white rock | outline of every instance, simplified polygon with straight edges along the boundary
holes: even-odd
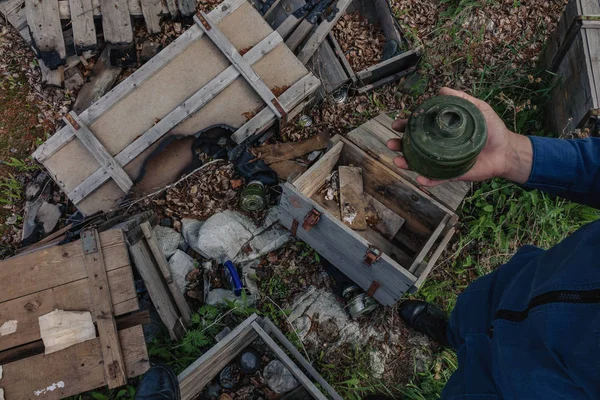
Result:
[[[248,243],[249,247],[252,251],[248,252],[240,252],[233,262],[240,263],[257,259],[264,255],[281,247],[291,239],[291,235],[290,231],[284,228],[280,224],[276,224],[264,231],[250,240]]]
[[[275,393],[280,394],[286,393],[294,389],[299,386],[299,383],[289,370],[280,360],[275,359],[266,366],[263,372],[265,378],[270,389],[274,391]]]
[[[169,263],[169,268],[172,276],[179,289],[184,293],[187,283],[186,276],[195,268],[196,264],[195,260],[190,256],[184,252],[178,249],[177,248],[171,257],[170,256]]]
[[[56,226],[59,220],[61,215],[61,211],[56,205],[44,202],[41,206],[37,212],[36,217],[39,222],[43,223],[43,229],[46,234],[50,233]]]
[[[233,260],[240,251],[253,237],[251,230],[253,226],[252,222],[247,217],[235,212],[226,211],[214,215],[205,221],[199,229],[197,241],[195,243],[188,241],[191,247],[208,258],[215,259],[220,262],[227,260]]]
[[[182,239],[181,234],[171,228],[158,225],[154,227],[154,232],[156,236],[159,246],[163,252],[163,253],[168,260],[175,252],[178,248]]]
[[[181,221],[182,226],[181,231],[183,237],[186,243],[193,249],[197,252],[206,257],[205,255],[200,252],[196,245],[198,241],[199,231],[205,221],[199,221],[194,219],[184,218]]]

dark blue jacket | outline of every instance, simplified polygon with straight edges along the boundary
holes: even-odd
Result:
[[[509,262],[490,274],[476,280],[460,295],[449,322],[448,339],[457,351],[459,366],[443,391],[442,399],[600,399],[600,220],[583,227],[550,249],[544,250],[531,246],[522,247]],[[600,208],[600,139],[566,140],[532,137],[533,151],[533,169],[526,185],[580,203]]]

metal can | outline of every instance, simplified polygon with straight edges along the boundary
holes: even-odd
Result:
[[[348,286],[342,293],[342,295],[347,301],[348,312],[353,319],[356,319],[372,312],[378,307],[378,302],[374,299],[363,292],[359,287],[355,286]]]
[[[410,116],[403,140],[403,153],[410,168],[422,175],[434,179],[449,179],[458,177],[465,174],[474,164],[477,157],[483,148],[487,140],[487,127],[485,119],[480,110],[470,101],[454,96],[439,96],[428,100],[418,107],[416,111]]]
[[[261,181],[255,180],[249,182],[247,186],[242,190],[241,194],[240,205],[243,210],[248,211],[260,211],[265,209],[267,205],[266,193],[264,184]]]

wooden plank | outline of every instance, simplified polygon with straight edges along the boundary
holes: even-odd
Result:
[[[322,207],[317,203],[306,197],[297,189],[287,182],[283,186],[283,194],[281,198],[279,210],[280,223],[290,230],[294,220],[300,221],[296,235],[300,239],[304,241],[351,279],[364,290],[368,290],[374,281],[381,283],[380,288],[376,291],[373,297],[385,305],[392,305],[416,282],[416,277],[410,273],[385,254],[374,264],[370,266],[363,261],[370,243],[337,219],[333,217]],[[321,212],[320,221],[309,231],[302,229],[302,222],[307,214],[314,209]]]
[[[362,168],[350,166],[341,166],[338,168],[339,178],[340,213],[342,222],[354,230],[367,230],[366,214],[365,211],[367,207],[367,203],[364,196],[363,189],[363,181]]]
[[[143,15],[142,6],[140,0],[129,0],[127,2],[130,15],[133,17],[142,17]],[[69,0],[59,0],[59,11],[61,19],[66,20],[70,19],[71,14]],[[99,0],[92,0],[92,15],[96,18],[101,18],[101,12]],[[163,4],[161,12],[162,16],[168,14],[168,10],[166,4]]]
[[[66,49],[58,9],[58,0],[25,0],[25,7],[28,24],[30,29],[35,49],[37,48],[38,58],[41,58],[50,69],[55,69],[64,63],[66,56]]]
[[[352,68],[348,60],[335,36],[332,32],[329,32],[328,39],[330,43],[335,54],[340,61],[346,72],[352,81],[356,83],[357,79],[355,72]]]
[[[308,74],[293,85],[279,97],[279,101],[286,110],[294,108],[300,104],[305,99],[316,92],[320,85],[320,81],[312,74]],[[271,109],[265,108],[249,121],[241,127],[232,135],[232,139],[239,144],[247,140],[251,137],[261,134],[270,126],[276,122],[277,118]],[[288,117],[292,118],[292,112],[290,112]]]
[[[176,18],[178,15],[178,10],[176,0],[165,0],[166,6],[171,16],[171,18]]]
[[[149,33],[161,33],[160,20],[163,8],[162,0],[141,0],[141,6],[143,14],[147,29]]]
[[[281,161],[270,164],[269,167],[275,171],[281,180],[286,180],[292,182],[306,171],[307,167],[294,161],[290,160],[284,160],[286,161]]]
[[[419,186],[416,180],[417,174],[416,172],[399,168],[394,164],[394,158],[399,154],[387,148],[386,144],[389,139],[397,139],[401,138],[403,134],[395,131],[390,127],[394,121],[385,114],[380,114],[378,117],[365,123],[358,128],[348,133],[347,138],[364,151],[396,173],[406,179],[414,185]],[[437,186],[424,188],[425,191],[452,210],[457,210],[470,188],[470,184],[466,182],[449,182]]]
[[[286,122],[285,112],[278,100],[260,77],[254,70],[251,63],[241,55],[229,40],[218,27],[204,12],[200,11],[198,15],[194,16],[194,19],[200,26],[212,41],[235,67],[246,81],[262,99],[273,112],[278,119],[283,119],[283,123]],[[280,38],[282,37],[276,32],[272,33],[276,35]]]
[[[308,35],[315,26],[306,19],[303,19],[290,36],[285,42],[289,49],[295,51],[301,43]]]
[[[98,232],[94,229],[82,233],[81,245],[84,256],[84,261],[88,274],[88,282],[90,290],[92,306],[98,329],[103,362],[107,384],[110,389],[125,385],[127,381],[126,370],[113,312],[111,297],[104,257]]]
[[[239,70],[232,65],[219,74],[203,87],[139,137],[122,150],[115,158],[116,162],[124,167],[172,129],[201,108],[230,85],[240,74]],[[110,175],[101,167],[68,194],[70,199],[77,204],[108,180]],[[251,64],[256,63],[277,46],[283,39],[274,31],[243,56]]]
[[[314,368],[301,354],[296,348],[285,336],[272,322],[269,318],[262,318],[261,321],[264,325],[264,329],[271,335],[274,335],[276,338],[305,370],[316,380],[319,385],[325,389],[332,399],[337,400],[344,400],[335,390]]]
[[[346,9],[353,0],[340,0],[335,4],[338,10],[334,17],[330,20],[324,19],[307,40],[304,46],[299,52],[297,58],[305,65],[310,59],[338,21],[340,17],[344,14]]]
[[[414,259],[412,264],[409,269],[410,273],[415,273],[416,270],[421,263],[432,248],[435,243],[442,232],[446,227],[450,220],[450,215],[446,215],[435,230],[431,235],[425,244]]]
[[[170,337],[174,340],[181,340],[184,328],[180,320],[176,306],[171,299],[169,292],[162,279],[157,269],[157,267],[145,240],[141,240],[134,244],[130,244],[129,248],[135,265],[142,278],[158,314],[168,330]]]
[[[94,49],[97,43],[96,36],[96,31],[93,16],[93,11],[92,0],[69,0],[70,10],[70,17],[72,24],[75,50],[78,55],[82,54],[86,50]]]
[[[75,112],[71,111],[64,119],[65,123],[70,124],[77,137],[84,146],[93,156],[103,168],[124,192],[127,193],[133,185],[132,180],[123,169],[108,152],[106,149],[89,129],[78,116]]]
[[[38,317],[48,313],[55,309],[72,310],[91,310],[92,306],[89,291],[88,279],[84,278],[73,282],[32,293],[0,303],[0,321],[14,320],[18,321],[18,328],[16,334],[0,336],[0,351],[40,339]],[[115,315],[120,315],[138,310],[137,294],[134,286],[132,270],[130,265],[107,272],[109,289],[111,293],[111,300]]]
[[[65,245],[52,247],[28,254],[14,257],[0,262],[0,288],[0,303],[13,299],[82,279],[87,278],[87,271],[84,267],[80,241],[76,241]],[[110,271],[130,265],[126,247],[120,231],[109,231],[100,233],[100,237],[104,254],[111,255],[106,260],[106,270]]]
[[[196,11],[196,0],[177,0],[179,10],[183,16],[189,16],[195,13]]]
[[[421,288],[422,285],[433,268],[441,255],[446,248],[449,242],[456,231],[456,227],[451,227],[446,233],[435,250],[432,254],[424,270],[420,273],[418,278],[414,285],[417,290]]]
[[[339,160],[344,144],[340,142],[337,144],[308,169],[306,173],[294,181],[294,186],[307,197],[311,197],[325,182],[325,181]]]
[[[140,226],[150,249],[174,300],[186,326],[190,326],[192,312],[183,294],[183,288],[180,288],[172,278],[168,261],[159,247],[156,236],[149,222],[145,221]]]
[[[79,91],[73,107],[73,111],[80,115],[81,120],[85,122],[86,120],[83,116],[88,108],[112,88],[122,71],[122,67],[112,66],[109,59],[110,46],[106,46],[98,58],[91,73],[86,82]],[[75,137],[74,130],[69,125],[57,133],[67,130],[72,134],[73,139]]]
[[[404,223],[405,219],[401,217],[367,193],[363,193],[370,207],[377,215],[379,222],[375,225],[375,229],[381,233],[385,237],[389,240],[392,240]]]
[[[253,149],[259,153],[259,156],[265,163],[270,164],[286,160],[291,160],[302,156],[316,150],[321,150],[327,148],[327,144],[331,137],[328,131],[323,131],[323,132],[304,140],[297,142],[287,142],[260,146]]]
[[[255,320],[251,325],[265,344],[272,350],[275,355],[286,367],[312,397],[321,400],[327,400],[327,399],[302,371],[298,367],[289,357],[274,341],[262,328]]]
[[[294,15],[290,15],[277,27],[276,31],[285,39],[293,30],[297,28],[300,23],[305,19],[301,18],[298,18]]]
[[[56,400],[71,396],[103,386],[107,384],[102,363],[102,352],[99,338],[82,343],[61,351],[48,355],[41,354],[3,365],[2,387],[7,399],[33,399]],[[134,377],[143,374],[149,367],[148,356],[142,328],[140,325],[131,328],[119,331],[119,338],[124,350],[124,359],[127,376]]]
[[[379,81],[390,76],[407,70],[412,67],[416,66],[420,58],[421,52],[421,48],[410,50],[377,64],[356,73],[358,80],[362,82],[365,85]]]
[[[100,5],[102,13],[102,23],[105,41],[108,43],[118,45],[125,44],[129,44],[133,42],[133,33],[131,19],[129,12],[128,4],[127,0],[100,0]]]
[[[349,76],[341,63],[341,59],[336,56],[332,47],[328,41],[324,41],[315,53],[308,65],[321,80],[326,93],[331,93],[348,81]]]
[[[80,118],[89,126],[116,103],[123,99],[159,71],[173,59],[183,52],[204,34],[200,28],[193,25],[176,40],[171,43],[156,56],[137,70],[120,85],[80,114]],[[38,161],[42,162],[58,151],[75,137],[73,132],[69,127],[65,127],[56,133],[35,151],[33,155]],[[215,22],[219,22],[232,13],[245,3],[245,0],[228,0],[221,6],[216,8],[209,14]]]
[[[196,398],[203,388],[230,362],[237,356],[239,352],[249,345],[258,337],[258,332],[250,325],[258,318],[254,313],[234,329],[224,338],[216,344],[181,373],[178,376],[182,400],[190,400]]]
[[[400,45],[402,42],[402,37],[398,29],[398,25],[393,15],[389,4],[387,0],[373,0],[373,4],[376,10],[377,18],[379,22],[383,32],[387,40],[393,39]]]
[[[416,71],[416,67],[410,67],[410,68],[392,75],[388,76],[373,83],[360,87],[357,92],[360,94],[364,94],[401,79],[401,78],[410,74]]]

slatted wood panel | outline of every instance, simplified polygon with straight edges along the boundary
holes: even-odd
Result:
[[[193,26],[144,66],[80,115],[82,120],[115,159],[120,162],[118,155],[137,138],[155,126],[157,121],[162,122],[170,113],[229,67],[229,62],[197,26]],[[203,107],[169,131],[168,135],[189,135],[214,124],[225,123],[235,127],[242,127],[247,121],[243,113],[254,111],[265,104],[242,78],[237,78]],[[65,192],[70,194],[101,167],[83,149],[70,128],[62,129],[35,152],[36,158],[44,163]],[[238,51],[253,48],[273,32],[250,4],[242,0],[228,0],[208,14]],[[290,87],[308,76],[308,71],[281,42],[252,67],[269,89]],[[78,203],[78,208],[86,214],[114,207],[123,194],[114,182],[108,181]],[[137,178],[147,156],[157,149],[159,143],[154,143],[123,168],[133,180]]]
[[[362,125],[348,134],[347,138],[359,147],[364,151],[373,156],[380,162],[393,171],[417,186],[416,179],[418,174],[412,171],[404,170],[399,168],[394,164],[393,159],[400,154],[387,148],[386,144],[389,139],[398,138],[402,138],[402,133],[394,131],[391,127],[393,120],[385,114],[382,114]],[[450,182],[434,187],[423,188],[423,190],[452,210],[457,210],[470,188],[469,184],[465,182]]]
[[[75,49],[77,54],[80,54],[84,51],[92,49],[96,46],[97,41],[96,36],[96,31],[94,21],[92,0],[69,0],[70,10],[70,17],[72,24]]]
[[[0,277],[0,285],[3,289],[0,294],[0,321],[18,320],[18,328],[14,334],[0,336],[0,351],[40,339],[38,317],[51,311],[56,308],[70,310],[91,310],[92,302],[89,295],[89,283],[80,242],[74,242],[63,246],[56,246],[6,260],[0,262],[0,270],[4,271]],[[101,248],[106,261],[106,268],[109,288],[111,292],[111,303],[115,315],[121,315],[138,309],[137,297],[133,283],[133,277],[126,246],[121,231],[108,231],[100,234]]]
[[[38,52],[38,56],[44,60],[49,68],[56,69],[59,65],[63,64],[66,57],[66,49],[60,20],[58,10],[58,0],[26,0],[25,3],[26,14],[34,45]]]
[[[106,385],[105,375],[100,344],[100,339],[97,338],[48,355],[41,354],[3,365],[2,387],[6,399],[38,399],[49,400],[60,399],[71,396]],[[127,376],[131,378],[143,374],[149,367],[148,355],[144,338],[142,327],[139,325],[119,331],[119,339],[124,351],[124,362]]]

